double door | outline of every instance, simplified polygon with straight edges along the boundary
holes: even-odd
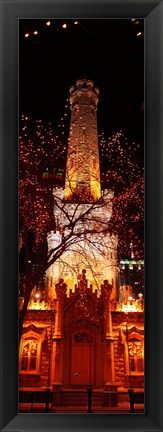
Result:
[[[85,386],[94,385],[94,373],[95,369],[94,360],[94,345],[93,340],[89,341],[78,342],[76,343],[73,338],[72,344],[71,355],[71,385],[81,386]]]

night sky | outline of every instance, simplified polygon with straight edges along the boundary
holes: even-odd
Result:
[[[64,110],[65,102],[69,95],[69,87],[74,84],[78,78],[87,78],[93,80],[95,85],[99,88],[98,123],[99,133],[104,132],[106,137],[120,129],[133,139],[137,138],[143,146],[144,124],[144,113],[143,109],[144,93],[144,38],[143,33],[144,21],[127,19],[79,19],[77,24],[74,24],[75,20],[49,20],[52,25],[46,26],[48,19],[26,20],[21,19],[19,37],[19,115],[25,113],[34,118],[38,118],[47,121],[59,122]],[[67,29],[62,27],[63,23],[67,23]],[[24,37],[27,32],[30,37]],[[34,35],[34,31],[39,32]]]

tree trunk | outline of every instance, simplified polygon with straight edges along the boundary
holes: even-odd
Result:
[[[25,295],[24,298],[24,302],[22,310],[20,311],[19,318],[19,344],[22,336],[23,321],[24,323],[25,316],[27,312],[27,309],[30,298],[31,293],[32,289],[28,288],[28,290]]]

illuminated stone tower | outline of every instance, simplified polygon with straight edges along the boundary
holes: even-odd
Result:
[[[48,250],[55,249],[62,241],[62,236],[69,234],[68,227],[70,218],[75,214],[75,218],[79,221],[75,224],[74,234],[80,232],[80,238],[71,245],[70,250],[67,249],[62,255],[47,271],[47,289],[50,297],[55,298],[55,288],[56,284],[61,277],[67,285],[67,294],[68,296],[75,291],[78,281],[78,276],[84,268],[86,270],[87,282],[93,292],[97,291],[99,297],[101,285],[105,279],[112,285],[112,298],[116,298],[117,258],[117,237],[108,232],[102,233],[104,226],[108,227],[108,222],[111,218],[113,193],[110,191],[101,191],[97,120],[98,89],[94,87],[93,82],[85,79],[76,81],[76,86],[70,88],[70,99],[71,117],[67,160],[65,186],[64,190],[58,188],[54,188],[55,203],[58,199],[59,205],[54,205],[54,213],[56,222],[56,231],[51,231],[48,236]],[[82,215],[84,215],[85,211],[88,211],[88,217],[83,221]],[[91,229],[91,233],[84,234]]]
[[[97,117],[97,107],[99,90],[93,86],[93,82],[88,80],[78,80],[75,87],[70,87],[70,97],[71,117],[69,142],[67,163],[65,189],[64,198],[68,200],[71,200],[73,196],[80,197],[80,202],[85,200],[90,201],[99,199],[101,195],[100,176],[99,154],[98,149]]]

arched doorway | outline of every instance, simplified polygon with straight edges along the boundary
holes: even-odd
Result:
[[[85,315],[82,308],[78,307],[77,300],[78,296],[74,294],[73,298],[67,299],[66,304],[64,309],[63,330],[64,337],[63,342],[63,373],[62,378],[63,388],[85,388],[91,385],[94,388],[104,388],[104,342],[102,336],[102,323],[98,316],[97,312],[95,312],[95,307],[97,299],[95,294],[86,293],[87,305],[87,318]]]

